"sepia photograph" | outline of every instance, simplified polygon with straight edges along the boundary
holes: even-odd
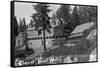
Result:
[[[98,46],[97,41],[98,43],[98,30],[97,23],[98,25],[97,16],[97,11],[98,7],[93,5],[87,5],[69,4],[52,3],[40,2],[30,2],[16,1],[12,1],[11,4],[11,66],[17,67],[30,66],[37,66],[48,65],[63,64],[82,63],[97,62],[98,60]]]

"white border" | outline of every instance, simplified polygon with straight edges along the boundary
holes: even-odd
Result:
[[[10,68],[10,0],[0,0],[0,68]],[[26,1],[31,1],[44,2],[61,3],[76,4],[82,4],[86,5],[84,4],[89,5],[98,5],[98,12],[99,12],[100,12],[100,6],[99,3],[100,5],[100,0],[23,0]],[[98,62],[99,63],[91,63],[77,64],[72,64],[58,65],[43,66],[37,66],[37,68],[52,68],[50,67],[55,68],[76,68],[74,67],[81,68],[79,67],[84,68],[99,68],[100,64],[100,62]],[[100,45],[99,47],[100,41],[99,43],[100,40],[98,40],[98,53],[99,59],[98,57],[99,61],[100,61]],[[98,36],[100,39],[100,34],[99,36],[100,31],[99,28],[100,26],[99,22],[100,22],[99,18],[100,19],[100,17],[99,17],[98,18]],[[98,13],[98,17],[99,15],[100,15],[100,13],[99,13]],[[31,67],[26,67],[29,68],[33,68]]]

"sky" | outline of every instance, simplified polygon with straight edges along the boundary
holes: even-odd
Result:
[[[33,13],[35,13],[34,7],[32,7],[32,5],[36,5],[36,3],[31,3],[19,2],[15,2],[15,15],[17,18],[17,19],[19,23],[19,18],[23,18],[24,17],[26,21],[26,24],[30,23],[30,20],[33,19],[29,16],[32,16]],[[53,13],[57,11],[58,8],[60,8],[60,5],[52,4],[51,3],[49,8],[52,10],[49,14],[50,18],[51,17]]]

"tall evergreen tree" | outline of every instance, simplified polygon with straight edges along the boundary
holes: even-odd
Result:
[[[70,9],[70,5],[63,5],[57,10],[56,15],[59,20],[58,24],[59,22],[60,24],[54,28],[54,35],[68,35],[69,33],[69,28],[67,28],[71,26],[68,26],[71,22]]]
[[[70,11],[70,5],[63,5],[56,11],[56,17],[57,17],[58,21],[55,22],[58,24],[56,27],[54,27],[54,36],[64,36],[64,35],[68,35],[69,34],[69,31],[67,26],[68,26],[68,23],[70,23],[71,19],[69,10]],[[65,38],[55,38],[56,41],[56,43],[54,43],[54,45],[59,45],[62,46],[65,43]],[[56,44],[57,43],[57,44]]]
[[[61,17],[64,21],[69,22],[70,18],[70,11],[69,13],[70,9],[70,5],[63,5],[60,7],[61,8],[57,10],[56,14],[59,20]]]
[[[26,52],[29,48],[27,42],[27,27],[26,22],[24,17],[21,21],[21,17],[19,20],[20,21],[19,26],[19,32],[22,32],[23,41],[22,39],[23,43],[24,44],[21,44],[26,46],[25,50],[26,48]]]
[[[23,39],[24,45],[27,47],[25,48],[27,52],[29,49],[27,39],[27,27],[26,23],[25,18],[22,19],[22,23],[23,27],[22,25],[23,33]]]
[[[22,22],[21,18],[19,18],[19,32],[23,32],[23,20]]]
[[[22,21],[23,27],[23,31],[26,31],[27,28],[26,25],[27,27],[26,23],[25,18],[24,17]]]
[[[24,32],[25,31],[27,27],[25,26],[27,26],[26,23],[25,18],[22,19],[22,21],[20,17],[19,22],[19,32]]]
[[[46,50],[45,37],[45,31],[49,32],[50,33],[51,33],[50,29],[51,27],[50,22],[50,18],[48,14],[51,10],[49,9],[49,5],[42,3],[43,4],[38,3],[38,4],[34,6],[34,10],[35,9],[37,13],[33,14],[32,17],[35,22],[34,27],[35,25],[35,30],[39,31],[38,32],[38,35],[42,34],[42,30],[43,31],[44,41],[44,50]],[[40,27],[41,27],[41,28],[40,29]]]
[[[31,28],[33,28],[34,24],[33,20],[31,20],[29,26]]]
[[[50,18],[48,14],[51,10],[48,8],[50,6],[46,4],[42,4],[38,3],[40,4],[35,5],[34,8],[35,9],[37,13],[33,14],[32,17],[35,22],[35,26],[34,24],[36,30],[37,30],[39,35],[43,32],[41,31],[45,29],[45,30],[50,33],[51,33],[50,29],[51,27],[50,22]],[[39,27],[42,27],[40,30]]]

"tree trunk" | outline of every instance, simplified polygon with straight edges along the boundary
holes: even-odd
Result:
[[[45,34],[45,25],[44,23],[43,32],[43,41],[44,45],[43,43],[44,47],[44,51],[46,51],[46,45]]]
[[[29,49],[27,42],[27,31],[25,29],[24,34],[24,43],[26,47],[27,48],[25,48],[27,52]]]

